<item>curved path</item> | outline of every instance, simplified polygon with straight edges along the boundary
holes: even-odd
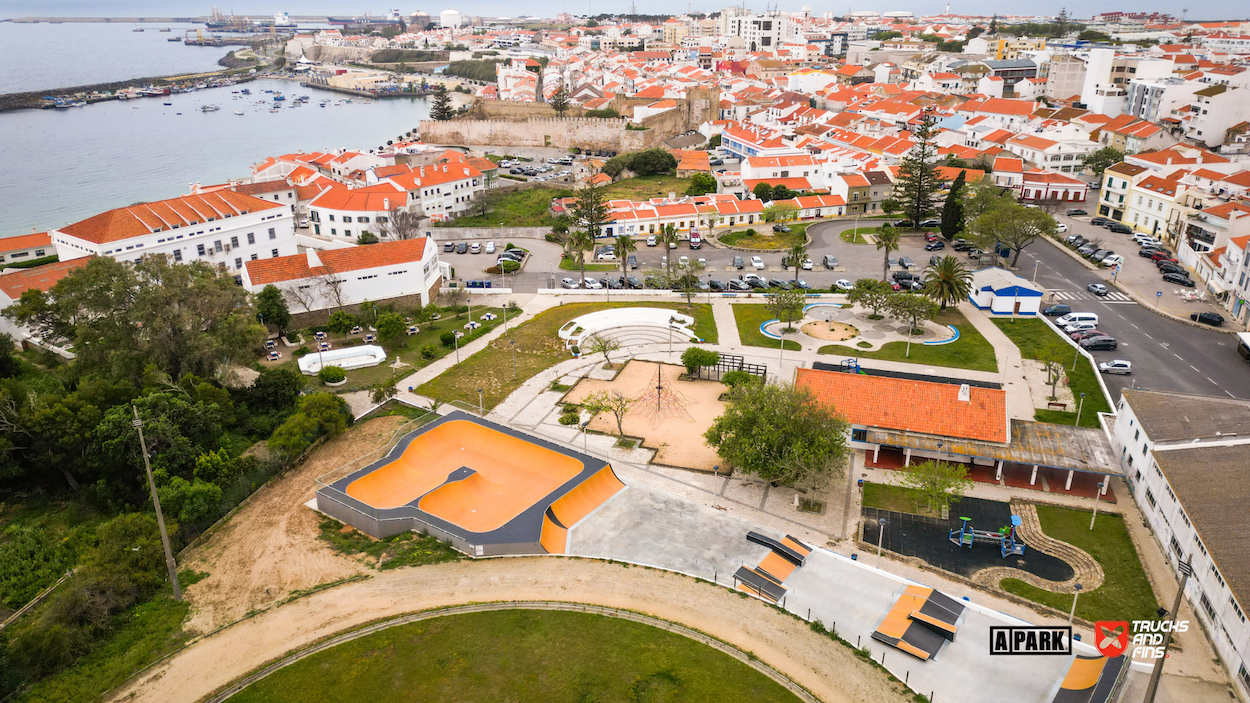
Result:
[[[109,700],[161,703],[190,703],[200,701],[268,663],[348,629],[423,610],[473,603],[508,601],[554,601],[592,604],[644,613],[702,632],[755,656],[827,703],[909,701],[902,687],[854,656],[852,650],[812,631],[807,624],[753,598],[744,597],[719,586],[664,571],[582,559],[539,557],[470,561],[382,572],[371,578],[324,590],[262,613],[200,639],[117,689]]]
[[[1042,531],[1039,518],[1034,503],[1018,499],[1011,500],[1012,512],[1022,518],[1022,524],[1018,532],[1022,540],[1030,548],[1065,561],[1074,569],[1074,577],[1064,582],[1051,581],[1013,567],[990,567],[976,572],[971,579],[978,584],[1001,592],[1000,581],[1006,578],[1015,578],[1048,591],[1060,593],[1073,593],[1075,584],[1080,583],[1085,591],[1092,591],[1101,586],[1105,579],[1105,574],[1099,563],[1088,553],[1073,545],[1050,537]]]

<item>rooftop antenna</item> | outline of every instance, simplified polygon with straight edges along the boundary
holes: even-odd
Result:
[[[1188,11],[1187,9],[1182,9],[1182,24],[1186,23],[1185,22],[1185,17]]]

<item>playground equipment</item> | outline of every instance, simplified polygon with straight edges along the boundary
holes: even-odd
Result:
[[[860,367],[858,358],[847,358],[838,363],[838,372],[857,374],[860,373]]]
[[[1002,527],[997,533],[973,528],[969,517],[959,517],[962,522],[960,529],[949,531],[948,539],[954,544],[971,549],[976,541],[995,543],[999,544],[1002,557],[1005,558],[1010,555],[1024,555],[1026,546],[1017,536],[1017,529],[1022,525],[1022,519],[1016,515],[1011,515],[1011,525]]]

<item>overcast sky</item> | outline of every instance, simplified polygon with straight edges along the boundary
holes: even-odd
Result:
[[[246,4],[231,7],[231,0],[0,0],[0,18],[28,16],[134,16],[207,15],[213,1],[220,2],[223,10],[251,14],[273,13],[283,11],[296,15],[321,14],[356,15],[368,10],[378,16],[389,8],[352,5],[352,0],[314,0],[303,2],[284,2],[280,0],[244,0]],[[996,0],[963,0],[950,3],[952,13],[988,15],[1001,10],[1055,14],[1064,6],[1079,19],[1096,12],[1123,10],[1167,12],[1179,17],[1182,7],[1189,7],[1188,19],[1245,19],[1250,6],[1246,0],[1214,0],[1210,2],[1177,5],[1149,0],[1095,0],[1078,3],[1073,0],[1043,0],[1008,6]],[[471,2],[442,0],[447,6],[399,6],[404,15],[421,9],[433,16],[450,6],[466,15],[503,16],[531,15],[552,16],[560,11],[579,14],[629,11],[629,0],[545,0],[541,2],[517,2],[513,0],[475,0]],[[943,12],[946,6],[943,0],[896,1],[888,5],[860,1],[841,4],[810,2],[815,13],[868,9],[880,11],[899,10],[912,11],[919,15]],[[669,13],[685,10],[679,4],[662,0],[635,0],[640,13]],[[728,3],[704,0],[690,5],[694,11],[712,12],[723,8]],[[797,11],[804,3],[779,5],[780,10]],[[747,3],[749,8],[761,12],[766,5]]]

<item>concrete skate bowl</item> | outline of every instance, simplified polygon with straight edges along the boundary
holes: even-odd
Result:
[[[625,488],[607,463],[457,410],[404,436],[384,458],[344,476],[317,482],[316,509],[379,539],[413,529],[432,534],[471,556],[564,553],[567,531]]]

